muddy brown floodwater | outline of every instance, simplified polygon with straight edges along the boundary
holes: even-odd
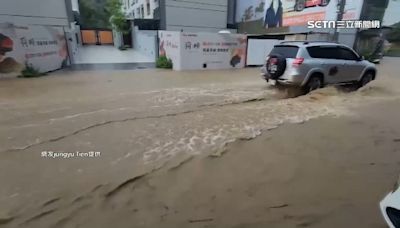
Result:
[[[400,97],[400,80],[396,74],[400,59],[386,58],[380,66],[379,80],[358,91],[350,92],[332,87],[322,89],[309,95],[291,98],[292,91],[278,90],[268,86],[259,76],[257,68],[227,71],[175,72],[158,70],[58,72],[46,77],[34,79],[7,79],[0,82],[0,227],[131,227],[266,227],[319,226],[319,221],[332,219],[328,214],[335,209],[325,208],[319,215],[310,209],[311,215],[301,216],[299,211],[312,205],[342,207],[335,199],[351,198],[342,188],[337,195],[318,193],[336,186],[324,182],[324,174],[335,181],[356,191],[361,191],[368,179],[365,169],[349,169],[349,178],[337,170],[341,165],[346,168],[359,165],[359,155],[345,155],[347,151],[372,148],[370,144],[363,144],[361,140],[383,141],[378,137],[390,137],[397,132],[397,128],[383,136],[367,135],[362,139],[351,136],[378,128],[385,132],[393,124],[383,127],[378,124],[388,116],[378,113],[386,107],[396,106]],[[383,158],[369,153],[371,165],[376,160],[388,163],[387,169],[382,168],[372,177],[379,178],[391,175],[374,194],[380,193],[389,183],[398,165],[390,154],[382,153]],[[310,188],[309,173],[322,173],[316,180],[316,188]],[[322,227],[336,227],[344,227],[345,221],[341,218]],[[373,116],[361,116],[360,110],[367,112],[383,104]],[[273,144],[263,139],[267,133],[273,137],[275,132],[281,137],[273,138]],[[317,157],[326,162],[328,169],[311,161]],[[369,118],[369,126],[361,129],[356,123]],[[306,197],[307,189],[318,198],[311,200]],[[382,221],[362,224],[380,227]],[[333,150],[342,150],[337,156],[328,157]],[[352,188],[351,180],[358,180],[357,188]],[[299,192],[293,193],[288,190],[295,188],[294,184],[298,186]],[[396,150],[396,143],[383,150]],[[282,214],[273,214],[278,210],[289,210]],[[336,148],[331,146],[337,141],[342,145]],[[358,225],[351,220],[351,228]],[[332,132],[333,136],[326,136],[326,132]],[[323,137],[333,137],[331,142]],[[366,203],[359,197],[359,204]],[[326,145],[328,149],[319,155]],[[336,134],[348,136],[338,138]],[[334,118],[325,121],[320,118]],[[263,147],[271,149],[264,152]]]

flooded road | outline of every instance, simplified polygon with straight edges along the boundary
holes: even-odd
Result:
[[[380,67],[380,78],[365,88],[354,92],[346,92],[336,88],[325,88],[305,96],[288,98],[288,91],[273,89],[261,79],[257,68],[229,71],[175,72],[158,70],[83,72],[58,72],[51,76],[34,79],[10,79],[0,81],[0,183],[0,219],[10,217],[10,227],[28,223],[30,228],[42,223],[42,227],[57,222],[47,218],[45,223],[40,219],[46,215],[46,211],[37,218],[31,214],[38,206],[49,201],[66,201],[75,199],[83,194],[103,188],[106,193],[111,195],[128,181],[166,166],[179,166],[196,156],[208,153],[217,157],[223,155],[227,144],[241,139],[250,140],[264,132],[287,123],[300,123],[323,116],[348,116],[355,115],[353,110],[368,104],[400,99],[399,81],[394,70],[400,63],[399,59],[387,59]],[[90,152],[97,153],[93,157]]]

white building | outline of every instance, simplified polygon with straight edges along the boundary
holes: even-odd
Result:
[[[191,31],[195,32],[199,31],[210,32],[217,32],[221,30],[227,30],[228,18],[228,9],[229,7],[228,0],[187,0],[183,1],[171,0],[122,0],[123,5],[123,9],[126,13],[127,17],[132,20],[137,19],[154,19],[158,20],[160,30],[177,31]]]
[[[228,0],[187,0],[183,1],[163,0],[162,5],[165,10],[165,20],[160,23],[165,26],[165,30],[174,31],[191,31],[195,32],[199,31],[210,32],[217,32],[221,30],[226,30],[227,26],[228,10]],[[164,11],[160,13],[163,15]]]
[[[127,17],[130,19],[153,19],[154,17],[154,10],[159,7],[159,0],[122,0],[123,2],[123,8],[126,13]]]

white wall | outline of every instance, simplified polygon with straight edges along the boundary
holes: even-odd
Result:
[[[64,0],[1,0],[0,15],[0,22],[11,22],[15,24],[32,24],[45,25],[64,26],[68,26],[67,12]]]
[[[3,34],[13,40],[13,49],[5,54],[1,61],[5,59],[13,59],[11,65],[13,67],[5,67],[0,70],[0,77],[6,76],[7,77],[11,76],[11,77],[19,75],[21,71],[25,66],[25,63],[33,66],[41,72],[47,72],[59,69],[68,64],[68,58],[67,41],[64,37],[64,27],[47,26],[33,25],[17,26],[7,23],[0,23],[0,33]]]
[[[246,58],[246,64],[249,66],[253,65],[254,66],[260,66],[264,64],[267,57],[275,45],[279,44],[281,42],[280,40],[272,39],[248,39],[248,45]]]
[[[357,30],[345,29],[341,29],[340,31],[339,29],[339,34],[338,41],[339,43],[344,44],[348,46],[353,48],[356,38],[357,34]]]
[[[243,68],[245,65],[245,60],[247,41],[246,35],[238,34],[223,34],[203,32],[195,33],[191,32],[159,31],[159,51],[160,56],[165,56],[173,61],[173,70],[194,70],[217,69],[224,69]]]
[[[123,43],[122,39],[123,39],[122,33],[120,32],[115,31],[117,30],[113,30],[113,36],[114,46],[117,48],[121,47]]]
[[[312,41],[331,41],[332,39],[333,34],[328,34],[330,33],[326,34],[320,34],[317,33],[313,34],[308,34],[307,36],[307,40]]]
[[[141,30],[135,29],[133,32],[133,36],[134,50],[136,50],[145,55],[150,57],[155,60],[157,52],[156,54],[157,49],[156,45],[158,45],[157,42],[157,31],[151,31]]]
[[[181,48],[181,34],[180,32],[172,31],[158,31],[159,42],[159,55],[161,56],[165,55],[168,58],[172,60],[173,64],[173,69],[176,70],[181,70],[182,68],[181,53],[182,53]]]
[[[79,49],[81,46],[81,39],[80,26],[74,24],[71,24],[70,29],[65,30],[65,34],[68,46],[68,49],[71,63],[73,64],[77,63],[75,61],[75,59],[78,54]]]
[[[177,31],[181,30],[191,32],[201,31],[208,32],[215,32],[226,29],[227,23],[227,16],[228,0],[187,0],[183,1],[179,0],[166,0],[166,30]]]

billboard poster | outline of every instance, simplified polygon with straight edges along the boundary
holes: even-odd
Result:
[[[211,69],[218,69],[241,68],[245,66],[247,42],[247,36],[239,34],[200,33],[179,32],[163,31],[159,31],[159,56],[165,56],[173,61],[173,70],[188,70]]]
[[[26,62],[37,68],[41,72],[46,72],[54,70],[59,69],[66,65],[68,56],[66,40],[64,34],[63,29],[59,27],[45,26],[38,26],[30,25],[28,26],[20,26],[16,27],[17,36],[19,37],[19,40],[24,52]]]
[[[307,21],[326,20],[337,20],[338,0],[239,0],[237,6],[237,22],[245,25],[240,26],[245,29],[246,23],[250,26],[257,26],[259,31],[271,28],[275,28],[297,26],[305,26]],[[363,0],[347,0],[345,8],[344,20],[356,20],[360,18],[363,2]]]
[[[182,47],[182,69],[218,69],[241,68],[245,66],[247,38],[245,35],[237,34],[226,34],[204,33],[182,33],[181,43]]]
[[[24,56],[16,32],[14,25],[9,23],[0,23],[0,74],[5,75],[18,74],[24,67]]]
[[[0,74],[13,74],[18,75],[27,63],[42,72],[47,72],[59,69],[66,65],[68,60],[68,54],[66,41],[63,29],[59,27],[32,25],[26,25],[0,24]]]
[[[158,32],[159,40],[159,56],[166,56],[167,58],[172,60],[173,64],[173,68],[176,70],[180,70],[180,32],[172,31],[160,31]]]

